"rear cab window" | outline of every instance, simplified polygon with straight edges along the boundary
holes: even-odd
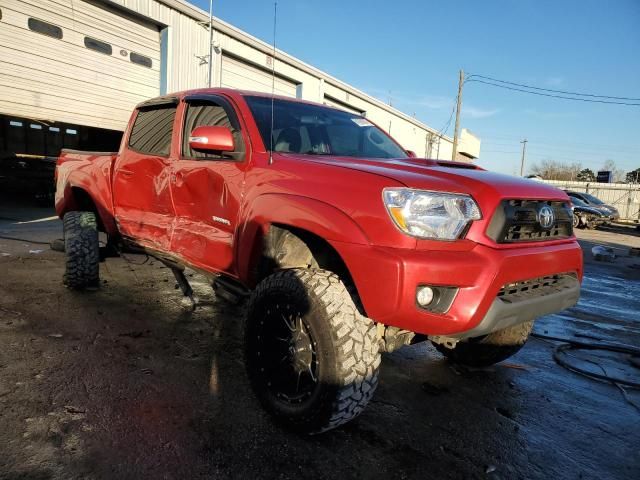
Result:
[[[169,103],[157,105],[139,107],[135,120],[130,133],[128,145],[130,149],[139,153],[166,157],[170,155],[174,123],[177,107],[176,103]]]

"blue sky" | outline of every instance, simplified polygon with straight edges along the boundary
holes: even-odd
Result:
[[[379,0],[278,0],[277,44],[279,48],[384,101],[391,99],[393,106],[440,130],[449,120],[457,86],[458,70],[540,87],[613,96],[640,98],[640,0],[556,0],[460,0],[455,2],[408,0],[383,1]],[[580,163],[597,171],[607,159],[614,160],[619,168],[627,171],[640,167],[640,107],[587,103],[542,97],[510,91],[472,82],[465,85],[461,125],[475,133],[483,140],[479,165],[511,175],[519,171],[521,139],[527,137],[527,164],[546,159]],[[269,43],[272,39],[273,0],[214,0],[214,15]],[[195,4],[208,11],[208,0],[194,0]]]

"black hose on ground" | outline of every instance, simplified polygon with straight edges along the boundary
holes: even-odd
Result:
[[[581,368],[566,361],[563,354],[569,350],[602,350],[610,352],[625,353],[634,357],[640,356],[640,348],[627,345],[602,341],[595,343],[559,337],[532,332],[531,336],[545,340],[552,340],[563,343],[557,345],[553,351],[553,358],[557,364],[571,371],[584,376],[610,383],[620,388],[625,396],[625,399],[637,408],[639,408],[627,398],[626,393],[621,387],[622,385],[634,388],[640,388],[640,382],[619,378],[612,377],[596,362],[588,360],[587,361],[597,365],[604,372],[601,374]]]

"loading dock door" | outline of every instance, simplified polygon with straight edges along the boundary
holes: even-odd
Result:
[[[160,81],[160,34],[157,26],[129,16],[95,2],[63,0],[2,0],[2,17],[0,24],[0,113],[11,115],[119,130],[124,130],[133,107],[143,100],[159,95]]]
[[[270,93],[272,90],[272,75],[270,70],[256,66],[228,55],[223,55],[222,59],[221,76],[221,86],[227,88],[234,88],[238,89]],[[296,83],[280,76],[276,75],[275,82],[275,93],[278,95],[296,97],[297,87]]]

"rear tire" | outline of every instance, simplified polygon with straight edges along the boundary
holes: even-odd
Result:
[[[260,283],[248,301],[245,323],[245,361],[251,386],[263,407],[283,425],[299,432],[318,433],[332,429],[351,420],[359,415],[372,397],[377,386],[380,358],[375,324],[358,312],[345,286],[334,273],[317,269],[289,269],[274,273]]]
[[[472,338],[458,342],[454,348],[450,349],[440,344],[434,343],[434,347],[450,361],[457,364],[473,367],[486,367],[500,362],[510,357],[519,351],[525,345],[533,326],[533,321],[531,321],[494,332],[482,337]]]
[[[69,212],[64,215],[63,221],[64,225],[64,249],[66,256],[66,268],[64,276],[64,284],[73,289],[97,288],[99,284],[99,243],[96,217],[93,212]]]

